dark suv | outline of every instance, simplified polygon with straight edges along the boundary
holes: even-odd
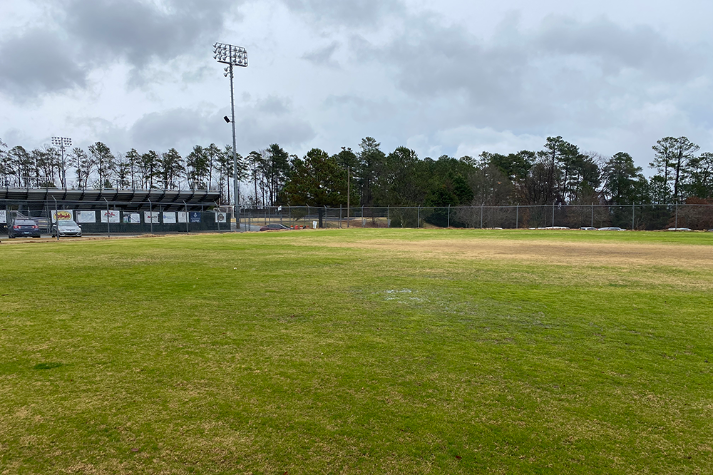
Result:
[[[11,226],[8,226],[8,238],[25,237],[41,238],[41,235],[39,227],[35,221],[31,219],[24,219],[20,218],[15,220]]]

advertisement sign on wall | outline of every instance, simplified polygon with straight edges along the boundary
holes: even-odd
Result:
[[[175,224],[176,222],[176,213],[174,212],[163,212],[163,223],[166,224]]]
[[[63,220],[73,220],[73,211],[71,210],[52,210],[51,216],[52,222],[56,222],[58,220],[56,219]]]
[[[7,222],[7,211],[5,210],[0,210],[0,224],[6,224]]]
[[[77,223],[95,223],[96,221],[96,215],[95,211],[78,211],[76,212],[77,220],[76,218]]]
[[[153,212],[145,211],[144,214],[144,222],[147,224],[152,223],[156,224],[159,223],[159,212]]]
[[[215,215],[215,221],[219,223],[225,223],[227,219],[227,213],[223,212],[216,212]]]
[[[177,219],[178,223],[186,223],[187,221],[187,213],[185,212],[177,212]]]
[[[129,224],[140,224],[140,214],[138,213],[126,213],[126,211],[123,215],[123,222]]]
[[[201,221],[201,212],[190,212],[190,223],[200,223]]]
[[[101,223],[120,223],[120,211],[116,210],[103,210],[100,212],[101,218]]]

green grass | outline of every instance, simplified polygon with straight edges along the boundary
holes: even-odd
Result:
[[[625,267],[609,264],[550,264],[537,260],[460,258],[456,255],[431,255],[397,248],[414,242],[452,240],[476,247],[502,241],[579,243],[585,245],[690,245],[711,256],[712,234],[509,231],[353,230],[217,235],[1,245],[0,307],[0,474],[97,473],[295,474],[300,473],[713,473],[713,268],[650,264]],[[362,247],[376,240],[396,244],[396,249]]]

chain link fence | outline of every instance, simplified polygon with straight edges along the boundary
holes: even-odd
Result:
[[[647,230],[681,229],[704,230],[713,229],[713,204],[629,205],[561,205],[422,207],[370,207],[334,208],[303,206],[287,206],[241,209],[238,218],[239,226],[231,222],[233,208],[227,207],[174,203],[92,201],[20,201],[0,200],[0,232],[5,232],[16,217],[34,218],[44,233],[50,233],[54,215],[59,211],[64,219],[73,219],[81,226],[84,234],[135,234],[192,232],[259,231],[263,226],[279,224],[293,228],[480,228],[484,229],[581,228],[619,227],[624,229]]]
[[[349,228],[353,227],[370,228],[487,228],[518,229],[563,227],[572,228],[592,228],[615,227],[638,230],[658,230],[676,228],[688,228],[694,230],[707,230],[713,228],[713,204],[682,204],[658,205],[643,204],[639,205],[557,205],[425,207],[367,207],[335,208],[300,206],[267,207],[258,209],[241,209],[241,220],[249,230],[270,224],[278,223],[288,227],[329,228]]]

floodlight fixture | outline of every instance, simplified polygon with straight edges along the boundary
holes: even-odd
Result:
[[[61,179],[61,188],[67,188],[66,180],[65,159],[64,157],[65,147],[68,148],[72,146],[72,139],[65,137],[52,137],[52,144],[60,149],[61,153],[61,159],[62,167],[60,179]]]
[[[236,149],[235,114],[234,106],[233,67],[248,67],[248,56],[245,48],[237,46],[217,42],[213,44],[214,52],[213,56],[216,61],[227,65],[224,70],[224,77],[230,77],[231,111],[231,118],[224,117],[225,122],[232,124],[232,147],[233,161],[234,183],[234,215],[238,229],[240,225],[239,212],[239,194],[238,173]]]

